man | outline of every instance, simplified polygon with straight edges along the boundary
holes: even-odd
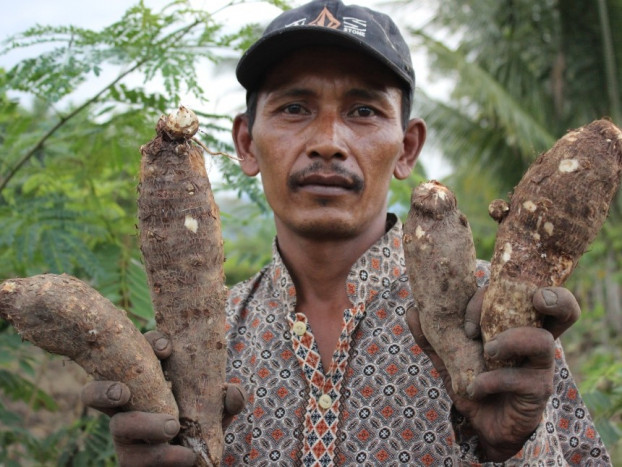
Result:
[[[232,133],[243,171],[250,176],[261,175],[265,193],[273,210],[277,234],[273,249],[273,261],[253,278],[232,288],[228,305],[228,380],[246,390],[248,401],[226,430],[224,465],[468,465],[487,461],[521,465],[608,465],[609,458],[572,381],[556,338],[578,319],[579,307],[570,293],[563,289],[543,289],[534,296],[534,306],[547,317],[547,329],[519,328],[501,334],[483,349],[491,358],[523,357],[523,366],[484,373],[473,382],[468,399],[454,395],[444,367],[421,333],[404,267],[400,221],[386,211],[390,178],[408,178],[427,135],[424,121],[408,118],[415,81],[408,48],[391,19],[377,12],[331,0],[318,0],[281,14],[240,60],[236,75],[248,92],[248,111],[235,119]],[[161,414],[121,413],[112,416],[111,429],[121,465],[192,465],[194,455],[183,447],[166,444],[178,431],[178,421]],[[97,383],[84,393],[87,404],[98,407],[111,394],[127,396],[127,389],[118,384]],[[231,385],[225,401],[229,415],[240,410],[240,396]],[[480,292],[471,300],[469,312],[477,315],[482,304]]]

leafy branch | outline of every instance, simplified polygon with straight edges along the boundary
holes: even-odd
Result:
[[[7,73],[0,87],[0,93],[13,90],[26,92],[37,97],[50,105],[69,95],[92,75],[99,76],[104,63],[127,67],[97,92],[59,119],[20,154],[9,154],[6,160],[7,169],[0,179],[1,193],[26,163],[42,151],[46,142],[71,120],[86,109],[107,98],[115,104],[108,109],[116,112],[131,103],[149,107],[177,101],[181,92],[189,92],[201,98],[203,93],[198,81],[196,63],[201,57],[216,62],[219,58],[211,51],[218,47],[229,47],[237,40],[243,42],[248,31],[219,38],[221,25],[214,23],[212,14],[186,7],[187,1],[179,0],[170,4],[159,14],[152,13],[142,2],[128,10],[122,19],[98,33],[74,27],[36,27],[6,40],[3,54],[16,49],[60,43],[64,45],[30,59],[23,60]],[[169,98],[155,98],[137,89],[129,89],[120,83],[130,75],[141,69],[145,84],[160,75]],[[174,26],[180,23],[184,25],[171,32]],[[204,28],[194,34],[190,34],[200,26]],[[195,20],[185,25],[189,17]]]
[[[25,152],[22,156],[3,178],[0,182],[0,192],[2,192],[12,178],[27,161],[40,150],[48,139],[60,128],[83,110],[98,101],[99,99],[127,76],[137,70],[150,60],[149,56],[146,56],[138,61],[130,68],[120,74],[111,82],[105,86],[98,92],[75,109],[65,116],[60,118],[58,122],[44,134],[41,137],[30,149]],[[159,46],[165,44],[171,41],[175,41],[180,39],[198,25],[200,24],[199,19],[191,24],[172,33],[160,40]]]

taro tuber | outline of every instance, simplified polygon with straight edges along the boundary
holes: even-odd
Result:
[[[622,131],[609,121],[599,120],[568,133],[531,165],[515,189],[508,205],[500,201],[492,202],[489,212],[500,222],[491,265],[490,285],[484,297],[481,320],[484,343],[506,329],[521,326],[542,326],[542,319],[532,307],[533,294],[540,287],[561,286],[573,271],[579,259],[598,233],[607,216],[610,204],[619,186],[622,170]],[[487,361],[489,369],[518,363]]]
[[[32,277],[6,280],[0,286],[0,316],[14,326],[22,338],[49,352],[68,357],[80,365],[83,369],[97,380],[123,381],[131,389],[131,398],[124,409],[167,413],[177,417],[178,413],[176,402],[164,377],[159,360],[155,356],[149,343],[122,311],[84,282],[67,275],[44,274]]]
[[[413,190],[410,211],[404,226],[403,241],[407,268],[416,308],[407,312],[418,311],[422,330],[427,339],[444,363],[451,377],[454,392],[465,397],[467,393],[467,387],[474,377],[483,372],[484,366],[480,341],[469,339],[464,330],[464,314],[467,304],[477,289],[475,273],[476,255],[471,232],[467,219],[457,208],[456,198],[448,188],[437,182],[433,181],[419,185]]]
[[[199,454],[199,465],[215,466],[220,464],[224,444],[222,426],[226,354],[224,331],[225,325],[225,304],[227,292],[224,283],[224,255],[218,207],[214,201],[201,150],[191,139],[198,128],[198,121],[192,112],[182,107],[176,114],[162,117],[157,124],[155,138],[140,149],[142,154],[138,206],[140,241],[155,313],[157,328],[169,336],[173,347],[172,355],[163,363],[166,377],[172,382],[172,389],[179,406],[181,427],[179,441]]]

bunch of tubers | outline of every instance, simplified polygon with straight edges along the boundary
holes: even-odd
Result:
[[[43,275],[20,279],[11,279],[0,284],[0,316],[13,325],[23,338],[44,350],[71,358],[97,380],[122,381],[131,389],[131,400],[123,409],[167,413],[179,417],[181,428],[177,442],[195,450],[200,466],[220,466],[223,449],[222,419],[225,385],[226,348],[224,335],[226,290],[224,283],[224,254],[218,207],[214,201],[201,150],[192,140],[198,128],[198,118],[189,110],[181,106],[176,114],[161,117],[156,128],[156,137],[140,149],[142,154],[138,206],[140,241],[158,329],[170,338],[173,349],[172,356],[161,365],[147,341],[123,312],[82,281],[66,275]]]
[[[513,192],[509,203],[499,200],[491,202],[489,213],[499,224],[491,267],[490,282],[484,296],[481,319],[482,340],[484,344],[506,329],[521,326],[542,326],[542,319],[532,306],[532,297],[538,288],[563,285],[605,221],[612,201],[619,188],[622,172],[622,131],[611,122],[603,119],[569,132],[531,165]],[[454,195],[445,187],[436,182],[429,182],[413,189],[410,211],[404,227],[404,247],[409,278],[424,334],[443,362],[452,378],[453,389],[458,395],[466,396],[468,383],[482,371],[519,364],[514,361],[481,361],[481,344],[466,337],[464,330],[464,310],[475,289],[475,252],[466,219],[458,210]]]

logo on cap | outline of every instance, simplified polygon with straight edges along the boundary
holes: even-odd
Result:
[[[338,29],[341,24],[325,6],[322,11],[315,20],[309,23],[311,25],[331,28],[334,29]]]
[[[344,25],[343,30],[346,32],[357,35],[362,37],[366,36],[367,25],[367,21],[360,19],[352,17],[343,17]]]
[[[367,27],[367,21],[365,20],[353,17],[343,17],[343,23],[338,20],[328,9],[329,8],[325,7],[314,20],[308,23],[309,26],[315,26],[324,27],[332,29],[338,29],[343,25],[342,30],[345,32],[363,37],[366,37]],[[305,26],[307,23],[307,18],[301,18],[284,26],[287,28],[298,26]]]

